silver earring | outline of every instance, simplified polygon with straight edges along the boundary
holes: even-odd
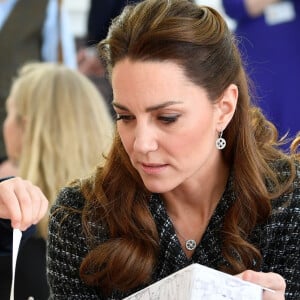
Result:
[[[220,150],[224,149],[226,146],[226,140],[223,138],[222,137],[223,131],[221,131],[217,140],[216,141],[216,148]]]

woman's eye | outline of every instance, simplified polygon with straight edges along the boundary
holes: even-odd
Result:
[[[167,116],[159,116],[158,119],[159,120],[166,124],[169,124],[174,122],[177,121],[178,117],[179,119],[179,115],[169,115]]]
[[[134,116],[125,114],[116,114],[116,121],[122,120],[125,121],[129,121],[134,119]]]

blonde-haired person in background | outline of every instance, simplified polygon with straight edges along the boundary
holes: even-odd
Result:
[[[0,124],[2,125],[5,118],[5,102],[8,95],[12,80],[16,75],[19,68],[24,64],[31,61],[58,62],[62,63],[72,68],[77,69],[76,54],[76,42],[74,34],[70,24],[70,19],[64,1],[60,0],[29,0],[25,1],[19,0],[0,0],[0,63],[1,67],[0,72]],[[4,139],[1,126],[0,137],[0,162],[5,161],[7,154],[5,150]]]
[[[98,163],[109,149],[112,139],[113,123],[104,99],[92,82],[78,71],[70,69],[62,65],[49,63],[31,63],[23,66],[12,86],[6,103],[7,111],[7,117],[4,123],[4,137],[9,160],[16,166],[18,175],[40,187],[49,200],[51,206],[59,189],[74,178],[87,176]],[[47,299],[49,293],[41,283],[41,275],[46,281],[45,262],[45,242],[47,238],[48,214],[37,226],[42,250],[34,256],[35,263],[38,258],[45,266],[36,265],[38,271],[31,269],[26,272],[25,265],[34,263],[26,254],[26,248],[32,247],[29,252],[32,257],[38,247],[34,248],[37,240],[27,241],[23,258],[21,253],[18,261],[16,280],[16,295],[19,300],[31,296],[37,299]],[[27,274],[21,280],[18,276],[18,268]],[[32,283],[27,281],[31,273],[36,277]],[[43,288],[42,294],[37,293]],[[37,279],[39,284],[35,284]]]

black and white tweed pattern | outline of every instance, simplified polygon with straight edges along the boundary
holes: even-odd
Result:
[[[300,168],[298,164],[297,177],[294,183],[294,190],[272,201],[273,213],[266,222],[257,226],[249,239],[260,248],[263,257],[262,272],[276,272],[282,275],[287,281],[286,300],[300,300]],[[109,298],[101,296],[101,291],[88,287],[81,281],[78,272],[81,261],[87,253],[88,249],[82,229],[80,213],[72,215],[65,219],[66,211],[62,208],[58,213],[51,217],[49,228],[48,253],[48,275],[51,292],[51,299],[61,300],[72,299],[121,299],[129,294],[114,292]],[[223,221],[226,212],[234,200],[234,196],[231,177],[225,191],[213,215],[202,239],[190,260],[185,256],[163,203],[158,195],[153,194],[149,202],[149,208],[155,220],[160,237],[160,245],[161,249],[157,265],[152,278],[151,284],[192,263],[199,263],[216,269],[222,264],[226,263],[221,254],[222,237],[220,231]],[[84,200],[79,190],[74,188],[64,188],[58,196],[57,202],[52,211],[59,207],[69,207],[81,210],[84,204]],[[100,233],[100,243],[107,238],[107,234],[99,224],[98,229]],[[279,173],[284,177],[289,175],[289,171],[282,168]],[[135,291],[143,288],[139,287]]]

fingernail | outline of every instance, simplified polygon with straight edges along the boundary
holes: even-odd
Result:
[[[21,226],[20,222],[15,222],[17,223],[13,223],[12,226],[12,227],[16,229],[20,229],[20,224]]]

